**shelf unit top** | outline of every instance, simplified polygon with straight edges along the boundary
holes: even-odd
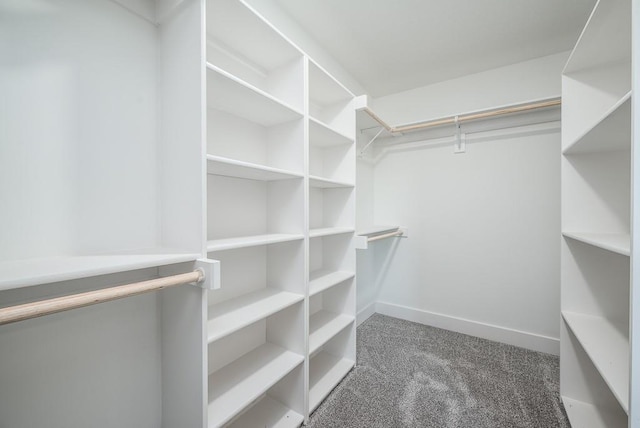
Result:
[[[300,414],[290,409],[267,395],[265,395],[259,402],[254,405],[247,411],[241,415],[230,424],[227,428],[238,428],[257,427],[264,426],[272,428],[297,428],[303,423],[304,417]]]
[[[313,354],[322,346],[336,335],[355,321],[355,317],[348,315],[335,313],[324,310],[320,310],[311,316],[309,322],[309,355]]]
[[[332,128],[323,122],[313,117],[309,117],[309,133],[310,131],[309,141],[312,146],[325,147],[329,147],[343,145],[349,145],[353,143],[353,139]]]
[[[615,325],[603,317],[581,314],[562,310],[562,316],[588,356],[624,410],[628,413],[629,381],[629,342]]]
[[[309,175],[309,183],[310,187],[329,189],[332,188],[352,188],[356,186],[352,183],[349,183],[335,180],[317,176]]]
[[[209,307],[209,317],[207,330],[209,343],[218,340],[243,328],[293,305],[305,299],[303,295],[272,288],[266,288]]]
[[[259,68],[262,75],[302,56],[302,52],[281,33],[265,20],[243,1],[233,0],[216,0],[207,2],[206,9],[207,35],[207,44],[214,44],[219,49],[232,53],[233,56],[255,68]],[[256,50],[256,43],[259,39],[261,48]]]
[[[303,114],[294,108],[264,91],[243,81],[212,64],[207,63],[207,107],[222,110],[260,125],[269,127],[302,118]]]
[[[355,273],[348,271],[337,271],[322,269],[310,272],[309,287],[309,295],[310,297],[321,292],[341,283],[355,277]]]
[[[309,366],[309,382],[310,386],[309,395],[309,409],[311,413],[333,389],[337,384],[351,369],[355,365],[354,361],[347,358],[340,358],[325,352],[320,352],[311,359]]]
[[[608,110],[604,113],[602,117],[581,135],[572,142],[563,150],[563,154],[575,154],[622,150],[630,150],[631,146],[631,91],[629,91]]]
[[[210,240],[207,243],[207,252],[211,252],[250,247],[256,246],[267,245],[304,239],[304,235],[300,234],[264,234],[262,235],[257,235],[241,237]]]
[[[354,95],[313,61],[309,61],[309,91],[310,101],[312,104],[325,107],[351,100]]]
[[[303,356],[270,343],[266,343],[210,375],[208,380],[209,400],[208,410],[209,426],[216,427],[223,425],[228,422],[301,363],[305,360]]]
[[[320,228],[310,229],[309,234],[309,238],[315,238],[341,234],[352,233],[356,230],[354,228],[346,227],[328,227],[326,228]]]
[[[209,174],[261,181],[272,181],[303,178],[303,174],[285,170],[227,158],[213,155],[207,155],[207,170]]]
[[[605,64],[631,60],[631,2],[626,0],[599,0],[596,5],[573,50],[562,73],[567,74],[601,66]]]
[[[563,232],[562,235],[566,237],[609,251],[626,256],[630,256],[631,251],[630,248],[630,235],[626,234],[613,234],[591,233]]]
[[[180,252],[169,249],[159,248],[140,250],[136,253],[130,252],[108,255],[76,256],[28,259],[15,261],[0,262],[0,291],[57,282],[84,278],[121,272],[193,261],[199,258],[199,254]]]

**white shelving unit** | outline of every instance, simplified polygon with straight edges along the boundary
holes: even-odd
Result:
[[[355,250],[353,244],[355,205],[355,164],[353,95],[241,0],[210,0],[206,1],[207,150],[207,255],[221,263],[221,288],[208,293],[208,426],[213,427],[228,425],[246,428],[267,426],[298,427],[355,363]],[[313,377],[313,393],[308,389]]]
[[[563,71],[562,164],[562,246],[561,283],[562,287],[561,364],[561,393],[572,426],[613,428],[632,426],[629,396],[631,356],[629,331],[630,321],[630,266],[633,258],[631,228],[632,125],[631,106],[633,99],[631,80],[631,0],[599,0]]]
[[[174,2],[122,0],[86,2],[47,0],[21,3],[18,7],[3,7],[2,40],[14,40],[0,47],[3,65],[0,89],[7,108],[0,117],[3,142],[0,146],[0,192],[4,199],[0,245],[0,307],[72,294],[159,277],[169,272],[182,273],[192,270],[194,260],[204,257],[204,148],[202,120],[204,99],[202,56],[202,3],[197,1]],[[188,285],[0,327],[0,412],[2,426],[179,426],[202,427],[206,422],[202,406],[208,396],[202,380],[206,367],[206,320],[205,291]]]

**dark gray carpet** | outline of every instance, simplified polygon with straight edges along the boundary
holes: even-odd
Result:
[[[337,387],[311,417],[308,428],[348,427],[517,428],[539,428],[570,427],[559,397],[559,362],[558,357],[376,314],[360,325],[357,331],[357,365]]]

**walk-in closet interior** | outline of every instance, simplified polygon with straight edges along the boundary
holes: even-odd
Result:
[[[640,328],[634,247],[639,244],[634,175],[640,113],[633,88],[640,84],[640,0],[447,1],[285,0],[0,0],[0,428],[234,428],[355,427],[504,427],[640,428]]]

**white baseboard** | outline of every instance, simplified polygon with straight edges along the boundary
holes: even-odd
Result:
[[[356,320],[357,326],[358,326],[367,319],[373,315],[376,311],[376,302],[372,302],[357,313]]]
[[[465,319],[445,315],[385,302],[378,301],[375,305],[375,312],[385,315],[444,329],[482,338],[541,352],[559,355],[560,344],[559,339],[521,331]],[[368,314],[365,319],[372,315]],[[360,312],[357,317],[360,319]]]

